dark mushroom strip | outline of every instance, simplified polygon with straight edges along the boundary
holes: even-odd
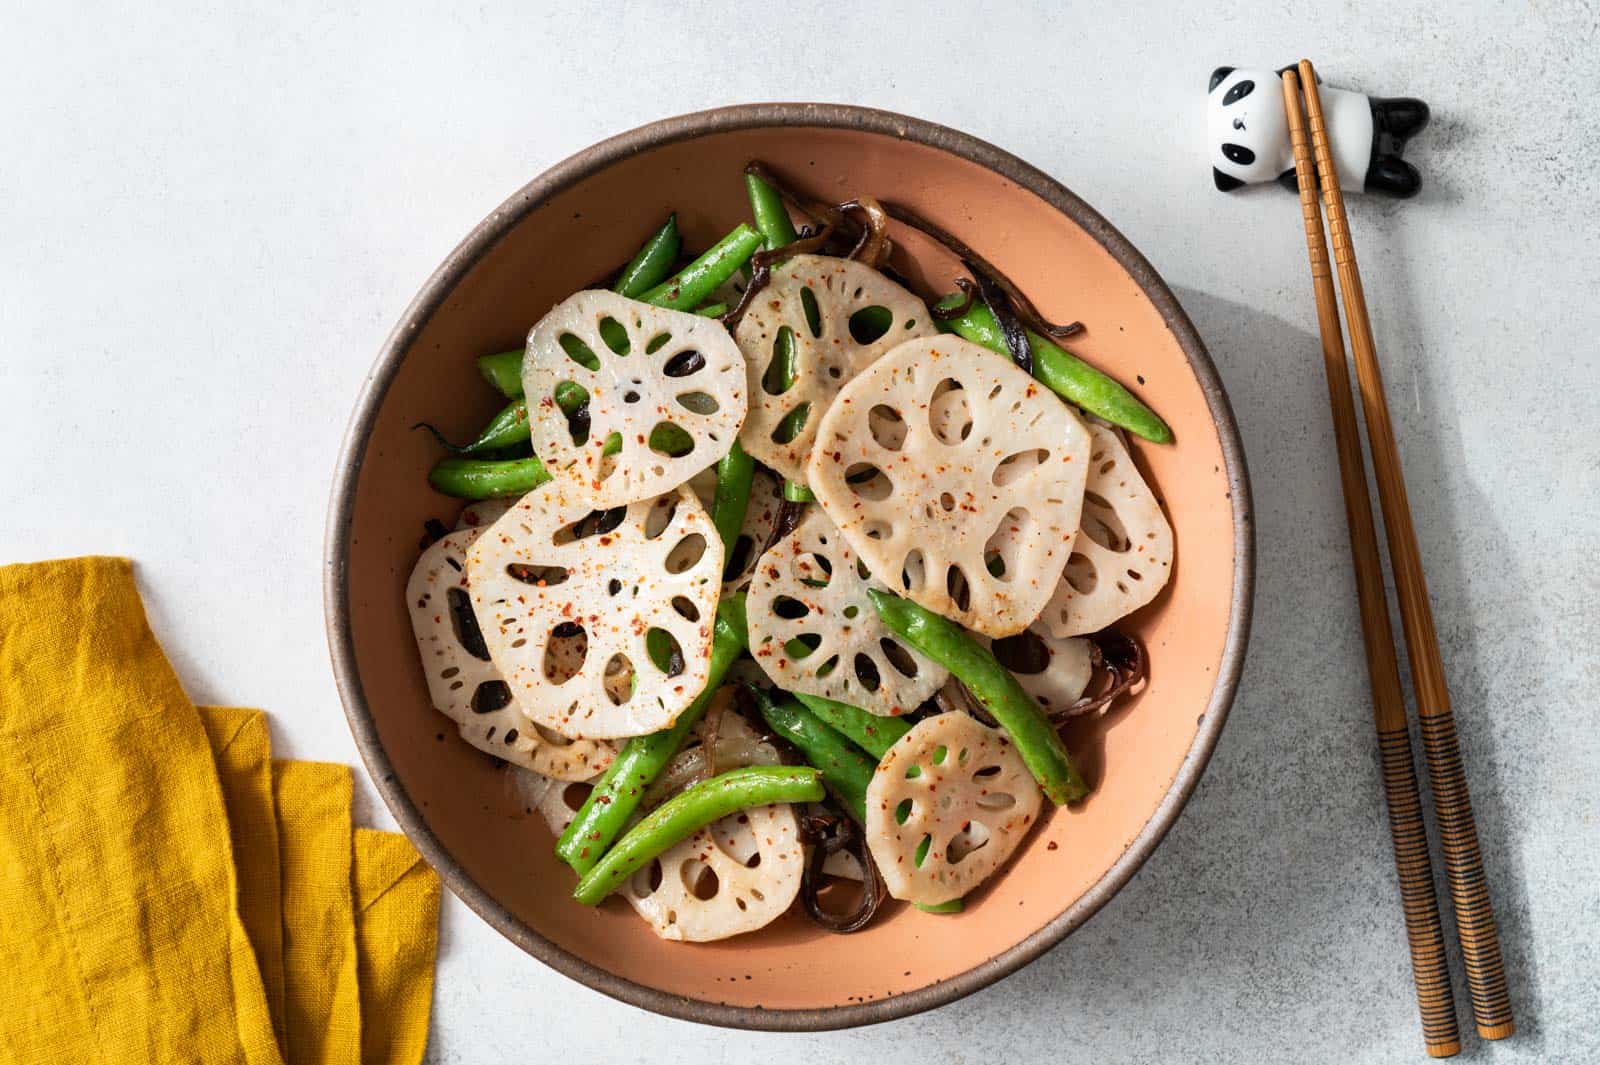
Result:
[[[966,713],[987,725],[994,727],[998,724],[960,681],[952,676],[945,683],[931,698],[940,713],[959,712]]]
[[[866,224],[859,238],[846,257],[880,270],[893,248],[888,236],[889,217],[880,203],[872,196],[861,196],[856,199],[840,204],[838,210],[842,213],[859,212],[866,218]]]
[[[859,827],[850,819],[810,815],[802,819],[802,825],[816,840],[804,872],[799,894],[806,913],[820,928],[839,934],[854,933],[869,924],[882,904],[884,894],[881,876]],[[840,851],[848,852],[856,861],[862,872],[861,896],[853,910],[843,914],[830,912],[822,904],[820,896],[826,877],[823,867],[829,857]]]
[[[771,535],[762,549],[763,553],[795,531],[804,513],[805,503],[785,497],[780,501]]]
[[[731,686],[724,686],[716,691],[709,702],[703,721],[705,739],[703,743],[704,761],[700,779],[708,779],[717,775],[717,751],[721,730],[723,716],[733,702],[739,689]]]
[[[832,226],[824,222],[818,230],[808,226],[802,230],[799,239],[775,249],[768,249],[756,252],[750,258],[752,272],[751,277],[737,304],[730,310],[719,316],[719,320],[731,330],[737,327],[757,294],[770,283],[772,264],[796,255],[817,253],[824,247],[833,232]]]
[[[941,321],[947,321],[959,318],[967,314],[978,297],[978,287],[974,281],[965,277],[958,277],[954,283],[963,294],[964,298],[962,302],[946,306],[937,300],[930,301],[930,311],[933,317]]]
[[[1031,376],[1033,372],[1033,354],[1025,326],[1016,313],[1006,293],[984,272],[974,269],[971,262],[964,263],[975,275],[979,292],[999,326],[1009,353],[1016,365]]]
[[[429,517],[424,523],[425,536],[421,545],[424,550],[445,537],[449,532],[448,528],[436,518]]]
[[[1103,689],[1097,694],[1084,696],[1068,707],[1052,715],[1052,719],[1058,723],[1086,714],[1103,712],[1147,677],[1148,663],[1142,643],[1136,638],[1108,629],[1089,636],[1091,661],[1098,676],[1102,675],[1106,678]]]
[[[891,218],[924,233],[940,243],[961,259],[980,281],[989,280],[1003,292],[1018,316],[1025,324],[1041,334],[1056,338],[1071,336],[1084,330],[1081,322],[1073,322],[1063,325],[1053,323],[1044,318],[1024,293],[1004,274],[985,258],[953,234],[910,209],[890,202],[885,202],[881,205]]]
[[[777,191],[783,199],[809,217],[821,227],[831,230],[842,230],[849,236],[855,236],[855,223],[845,217],[843,212],[837,207],[802,196],[779,178],[760,161],[752,161],[745,167],[745,173],[757,176]]]

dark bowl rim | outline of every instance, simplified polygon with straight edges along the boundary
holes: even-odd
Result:
[[[975,137],[922,119],[860,106],[810,103],[758,103],[719,108],[667,118],[604,140],[556,164],[512,195],[469,234],[433,273],[391,332],[365,382],[341,446],[325,532],[324,607],[334,677],[358,748],[372,780],[401,828],[456,896],[504,936],[558,972],[615,999],[674,1018],[738,1029],[816,1032],[889,1021],[943,1005],[982,989],[1034,960],[1088,920],[1130,880],[1169,831],[1194,790],[1221,734],[1242,670],[1250,627],[1254,576],[1254,533],[1249,483],[1240,436],[1215,364],[1176,298],[1148,260],[1098,212],[1054,179],[1019,158]],[[712,1003],[651,988],[605,971],[539,935],[480,887],[445,849],[403,787],[381,744],[358,674],[348,602],[349,535],[359,477],[373,423],[411,341],[472,267],[510,230],[551,196],[622,159],[658,146],[717,133],[770,126],[849,129],[914,141],[982,165],[1037,195],[1086,230],[1138,283],[1178,341],[1203,391],[1220,440],[1233,512],[1234,568],[1227,633],[1215,684],[1192,743],[1167,792],[1140,833],[1105,874],[1071,905],[1021,942],[954,977],[916,990],[878,1000],[815,1009],[775,1010]]]

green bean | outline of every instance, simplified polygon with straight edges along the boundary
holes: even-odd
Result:
[[[750,691],[762,716],[777,735],[797,748],[809,764],[820,770],[825,782],[851,816],[860,824],[865,824],[866,793],[876,770],[876,763],[787,693],[774,694],[752,687]]]
[[[682,245],[674,212],[656,233],[651,236],[617,277],[612,287],[614,292],[633,299],[669,277]]]
[[[589,394],[584,387],[572,381],[562,381],[557,383],[553,391],[554,398],[558,406],[566,416],[571,417],[589,401]]]
[[[629,739],[557,842],[556,854],[582,876],[592,870],[626,825],[650,785],[682,747],[731,666],[745,648],[747,640],[744,597],[736,595],[723,598],[717,607],[706,687],[668,729]]]
[[[726,260],[737,254],[739,248],[759,241],[759,237],[746,226],[741,226],[698,260],[688,266],[678,279],[655,287],[658,298],[652,299],[649,292],[641,296],[642,301],[675,310],[700,301],[675,298],[669,303],[666,298],[672,295],[670,285],[681,280],[685,287],[693,283],[697,292],[703,287],[706,295],[733,274],[740,263],[729,264]],[[490,385],[509,398],[523,396],[521,372],[526,353],[524,348],[478,357],[477,364],[480,372]],[[710,302],[696,307],[692,313],[706,317],[719,317],[729,310],[724,302]],[[603,338],[612,343],[619,343],[615,331],[618,326],[608,331],[603,329]],[[716,253],[715,261],[707,262]]]
[[[628,298],[635,298],[668,277],[679,253],[681,243],[674,213],[640,249],[618,276],[612,290]],[[480,372],[489,384],[509,399],[523,396],[521,373],[525,348],[478,357],[477,364]],[[713,305],[696,311],[717,316],[726,312],[725,306],[720,309]],[[614,341],[615,335],[605,338]]]
[[[1082,799],[1090,790],[1072,762],[1064,744],[1052,723],[1009,671],[987,650],[955,623],[912,602],[876,589],[868,589],[868,595],[883,622],[924,655],[941,665],[966,686],[1009,735],[1017,751],[1047,796],[1058,805]]]
[[[797,352],[793,332],[788,326],[781,326],[776,336],[774,344],[774,357],[763,374],[763,386],[770,394],[781,395],[793,385],[796,375]]]
[[[464,445],[454,445],[431,423],[422,422],[412,428],[426,428],[441,446],[457,455],[478,455],[484,452],[497,450],[525,442],[530,438],[526,404],[522,399],[515,399],[495,415],[475,439]]]
[[[742,223],[719,242],[673,277],[639,296],[642,301],[670,310],[689,310],[703,303],[714,290],[730,278],[761,244],[762,236],[748,225]]]
[[[634,826],[600,862],[583,874],[572,895],[575,900],[586,905],[597,905],[652,859],[709,824],[745,809],[773,804],[821,801],[825,793],[819,770],[804,766],[749,766],[730,771],[693,785],[667,801]]]
[[[716,484],[712,507],[712,518],[723,544],[724,568],[728,565],[748,511],[755,464],[736,439],[730,449],[716,464]]]
[[[482,356],[476,360],[480,373],[489,384],[508,398],[517,398],[523,395],[521,371],[526,349],[520,349]]]
[[[453,445],[430,423],[418,423],[430,430],[441,445],[454,453],[464,455],[477,455],[527,442],[532,434],[525,400],[520,396],[520,387],[518,397],[496,414],[475,440],[465,445]],[[588,392],[582,386],[570,381],[558,382],[554,390],[555,401],[564,414],[570,417],[589,400]]]
[[[659,628],[649,628],[646,633],[646,649],[651,662],[663,673],[672,673],[672,660],[675,641],[667,630]],[[636,686],[637,674],[634,678]]]
[[[515,460],[522,460],[532,457],[532,447],[529,441],[504,447],[486,450],[471,457],[478,459],[499,462]]]
[[[477,440],[463,447],[451,445],[431,426],[426,426],[445,447],[460,454],[478,456],[471,465],[454,459],[443,459],[430,474],[430,480],[440,492],[464,498],[485,498],[484,491],[491,495],[513,495],[525,492],[549,479],[540,463],[536,469],[526,466],[530,461],[538,465],[538,459],[491,460],[486,453],[527,442],[531,435],[525,400],[519,397],[497,414]],[[569,417],[588,403],[588,392],[575,382],[559,382],[554,391],[557,406]],[[652,433],[652,444],[669,443],[679,447],[686,435],[675,426],[659,426]],[[621,450],[621,435],[613,433],[608,439],[602,454],[612,454]],[[503,484],[507,486],[503,491],[491,486]],[[677,430],[677,436],[667,433],[667,429]]]
[[[782,495],[785,500],[797,503],[815,502],[816,497],[805,483],[785,479],[782,486]]]
[[[893,313],[886,307],[879,305],[873,305],[861,309],[853,313],[849,320],[849,328],[853,338],[859,343],[868,344],[882,338],[893,327]]]
[[[649,434],[647,446],[653,451],[671,457],[680,457],[692,451],[695,445],[693,437],[685,430],[674,423],[663,422],[657,424]]]
[[[803,430],[811,410],[811,403],[807,401],[800,404],[783,416],[773,431],[772,438],[774,442],[784,444],[792,442]]]
[[[964,908],[964,900],[960,897],[935,904],[915,904],[917,909],[924,912],[934,914],[953,914],[962,912]]]
[[[678,233],[675,214],[671,214],[664,225],[648,240],[613,283],[612,291],[629,298],[636,298],[668,277],[677,259],[681,243]],[[626,330],[615,320],[607,318],[600,321],[599,330],[603,340],[613,351],[626,352],[628,341]]]
[[[1084,362],[1041,335],[1029,330],[1028,336],[1034,359],[1034,376],[1057,394],[1087,411],[1155,443],[1170,443],[1173,438],[1172,431],[1160,417],[1116,380]],[[1009,357],[1003,335],[990,308],[975,300],[966,313],[944,323],[961,337]],[[934,305],[939,308],[958,306],[965,296],[951,294]]]
[[[551,478],[538,458],[495,460],[453,457],[444,459],[435,465],[428,475],[430,484],[442,493],[460,498],[476,500],[522,495]]]
[[[822,697],[803,693],[794,693],[796,698],[815,715],[832,728],[847,737],[866,752],[881,760],[893,744],[910,731],[911,726],[900,718],[875,715],[857,707]]]
[[[756,174],[745,173],[745,181],[755,223],[768,249],[775,249],[799,240],[798,235],[780,194]]]

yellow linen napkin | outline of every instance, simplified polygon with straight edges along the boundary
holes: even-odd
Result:
[[[341,765],[272,761],[266,718],[260,711],[191,706],[151,634],[125,559],[91,558],[0,568],[0,968],[12,981],[0,1020],[0,1062],[208,1062],[415,1065],[424,1053],[437,940],[438,880],[402,836],[349,828],[351,774]]]
[[[37,1065],[54,1062],[207,1062],[270,1065],[279,1061],[264,990],[246,931],[235,905],[235,866],[218,779],[203,727],[151,633],[125,559],[93,558],[0,568],[0,929],[0,971],[7,978],[6,1007],[0,1010],[0,1060]]]
[[[426,1044],[432,991],[440,892],[439,879],[403,835],[360,828],[355,830],[355,898],[362,1027],[362,1060],[365,1065],[413,1065],[421,1060]]]
[[[285,990],[279,837],[274,801],[270,738],[265,714],[260,710],[203,706],[198,708],[213,754],[223,794],[237,874],[237,907],[253,947],[260,973],[278,1046],[284,1047],[284,998]]]
[[[286,1058],[290,1065],[356,1065],[360,1062],[361,1026],[352,889],[351,777],[347,767],[328,763],[279,761],[273,763],[274,788],[282,843],[284,952],[286,982]]]

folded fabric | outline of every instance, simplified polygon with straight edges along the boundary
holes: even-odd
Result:
[[[433,981],[440,896],[440,880],[403,835],[361,828],[355,830],[354,860],[357,951],[362,1029],[362,1062],[366,1065],[399,1065],[421,1061],[426,1046]]]
[[[222,707],[199,707],[200,717],[210,743],[222,789],[235,861],[238,909],[255,953],[278,1047],[284,1046],[284,997],[285,991],[279,836],[274,800],[271,750],[266,715],[258,710]]]
[[[0,936],[0,971],[8,976],[7,1007],[0,1011],[0,1063],[75,1062],[414,1063],[425,1049],[437,931],[438,881],[402,836],[350,829],[350,773],[340,765],[272,761],[265,715],[259,711],[191,705],[150,631],[126,559],[88,558],[0,568]]]
[[[357,1065],[360,1061],[361,1027],[352,890],[352,832],[349,817],[352,784],[348,769],[340,765],[304,762],[275,762],[274,790],[283,842],[284,957],[286,981],[286,1059],[293,1065]]]

